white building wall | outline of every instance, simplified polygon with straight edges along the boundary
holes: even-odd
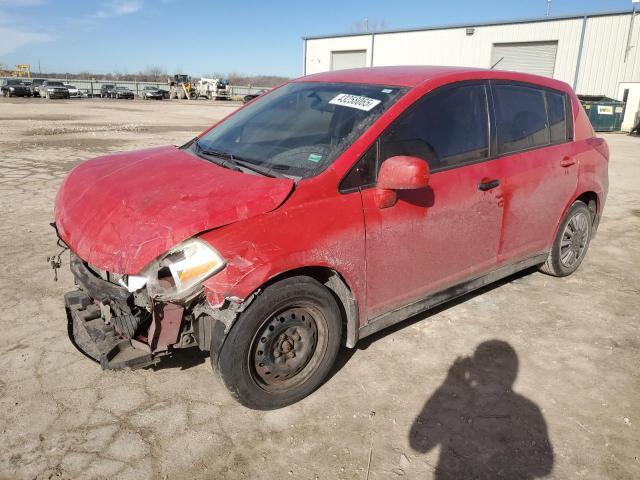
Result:
[[[490,68],[492,47],[494,43],[504,43],[546,41],[558,41],[558,47],[553,77],[574,85],[583,21],[582,17],[575,18],[500,25],[477,26],[473,35],[466,35],[466,28],[452,28],[392,33],[378,33],[373,36],[373,66],[414,64],[463,66]],[[603,95],[616,98],[620,82],[640,82],[640,15],[636,15],[630,44],[631,48],[625,62],[625,52],[631,17],[630,13],[588,17],[587,22],[576,90],[579,94],[592,95]],[[365,35],[315,39],[307,39],[306,74],[330,70],[331,51],[342,50],[367,49],[368,59],[371,55],[372,35]]]
[[[429,64],[491,68],[491,52],[494,43],[503,43],[545,41],[559,41],[554,72],[554,77],[572,84],[575,63],[577,58],[581,20],[563,20],[550,22],[476,27],[473,35],[466,35],[466,28],[461,28],[375,35],[374,65]]]
[[[331,69],[331,51],[342,51],[367,50],[367,65],[371,65],[371,35],[359,35],[353,36],[319,39],[306,42],[305,60],[306,68],[305,75],[327,71]]]
[[[629,90],[628,96],[626,102],[626,106],[625,113],[621,127],[622,131],[630,131],[635,125],[636,119],[636,115],[640,110],[640,82],[628,83],[624,82],[619,85],[618,94],[616,98],[618,100],[623,100],[625,90]]]
[[[594,17],[588,19],[576,92],[583,94],[601,94],[616,98],[620,82],[640,82],[640,15],[636,15],[630,43],[631,47],[625,62],[625,53],[631,18],[631,14],[625,15]]]

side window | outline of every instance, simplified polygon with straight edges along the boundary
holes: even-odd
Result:
[[[546,93],[548,113],[550,136],[551,143],[560,143],[566,141],[567,137],[567,123],[565,117],[565,95],[561,93],[556,93],[548,91]]]
[[[422,158],[428,162],[431,170],[435,170],[453,166],[463,163],[486,159],[489,155],[489,135],[487,98],[485,85],[480,84],[450,86],[429,94],[394,122],[381,138],[380,151],[382,161],[393,156],[406,155]]]
[[[376,141],[352,168],[340,185],[339,191],[344,192],[352,191],[358,188],[371,186],[375,184],[377,168],[376,164],[377,160],[377,143]]]
[[[494,95],[496,118],[498,149],[499,153],[503,154],[515,152],[549,144],[549,131],[546,119],[547,115],[543,90],[537,88],[520,85],[504,84],[494,85]]]

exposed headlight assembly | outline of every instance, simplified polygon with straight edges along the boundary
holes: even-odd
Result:
[[[137,287],[142,288],[146,279],[147,291],[152,298],[163,300],[184,300],[190,296],[198,290],[202,281],[223,269],[226,263],[217,251],[207,243],[196,238],[192,238],[178,245],[146,267],[140,275],[128,277],[128,290]]]

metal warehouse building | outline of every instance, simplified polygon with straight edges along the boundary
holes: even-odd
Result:
[[[419,64],[465,66],[509,70],[549,76],[567,82],[581,95],[602,95],[626,101],[627,105],[622,129],[629,130],[640,107],[640,23],[634,10],[581,15],[467,25],[442,26],[352,34],[304,37],[304,74],[355,67]]]

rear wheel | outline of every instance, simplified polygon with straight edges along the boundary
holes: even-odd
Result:
[[[541,271],[550,275],[561,277],[569,275],[575,271],[579,267],[587,252],[592,233],[592,228],[593,220],[592,213],[589,209],[586,204],[581,201],[576,201],[570,208],[560,225],[552,249],[546,262],[539,267]]]
[[[308,395],[321,385],[332,367],[340,346],[342,325],[339,307],[330,291],[317,281],[308,277],[299,276],[286,279],[268,286],[239,317],[225,341],[216,362],[212,355],[212,363],[217,367],[224,382],[235,398],[248,407],[263,410],[279,408],[297,402]]]

